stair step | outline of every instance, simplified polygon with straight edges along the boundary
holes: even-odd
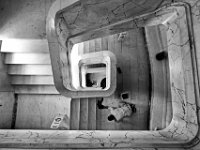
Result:
[[[83,98],[79,99],[72,99],[71,108],[71,113],[70,129],[73,130],[96,130],[96,98]]]
[[[96,103],[96,98],[89,98],[88,101],[88,130],[96,130],[96,113],[97,115],[96,110],[97,112]]]
[[[49,49],[47,40],[31,39],[26,40],[22,39],[5,39],[7,40],[3,40],[2,43],[1,48],[1,52],[6,53],[14,53],[12,52],[19,53],[49,53]]]
[[[71,100],[70,115],[70,130],[79,130],[80,115],[80,99],[76,98],[78,99],[73,99]]]
[[[88,130],[88,110],[89,112],[88,107],[88,98],[81,98],[80,101],[80,114],[79,129],[82,130]]]
[[[45,85],[40,86],[36,85],[29,85],[31,86],[27,85],[16,85],[18,86],[14,86],[15,90],[15,93],[20,94],[47,94],[52,95],[50,94],[56,95],[60,93],[56,90],[55,86]]]
[[[32,76],[22,75],[13,75],[9,78],[11,79],[11,84],[16,85],[54,85],[53,76],[36,76],[30,75]]]
[[[6,53],[5,58],[4,64],[5,63],[6,64],[42,64],[40,65],[47,64],[51,64],[50,59],[50,55],[47,53],[39,53],[41,54],[37,53]]]
[[[8,65],[8,74],[13,75],[52,75],[52,70],[51,65]]]

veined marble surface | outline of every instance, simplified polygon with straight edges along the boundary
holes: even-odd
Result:
[[[162,24],[167,27],[166,28],[168,43],[168,50],[170,69],[170,81],[172,98],[173,112],[173,118],[171,124],[163,130],[155,131],[99,131],[95,130],[91,131],[82,131],[34,130],[0,130],[0,147],[15,148],[85,148],[126,148],[149,147],[188,147],[199,142],[199,138],[196,137],[198,130],[198,126],[196,102],[199,98],[198,92],[196,63],[195,59],[194,42],[191,33],[191,23],[188,6],[181,3],[177,3],[163,7],[152,13],[135,18],[129,18],[122,23],[132,22],[135,25],[132,27],[141,27]],[[55,20],[55,10],[58,11],[62,9],[60,6],[67,6],[72,4],[76,1],[70,3],[68,0],[66,5],[61,5],[60,1],[55,3],[50,12],[48,18],[48,37],[50,49],[50,52],[57,57],[58,62],[52,67],[62,69],[54,72],[54,75],[60,77],[60,73],[67,73],[61,68],[65,67],[67,56],[65,54],[67,49],[61,40],[67,38],[67,36],[58,36],[55,34],[56,28],[54,20]],[[92,35],[97,33],[103,30],[95,30]],[[95,36],[90,37],[91,34],[87,34],[88,39]],[[109,29],[117,26],[109,26]],[[60,65],[60,61],[65,64],[64,65]],[[57,84],[62,87],[60,84],[61,79]],[[120,28],[120,23],[116,25]],[[59,38],[60,42],[56,39]]]

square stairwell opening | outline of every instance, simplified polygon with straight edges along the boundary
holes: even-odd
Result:
[[[82,73],[82,77],[81,75],[82,83],[82,87],[89,88],[96,88],[105,89],[108,85],[110,83],[106,83],[109,81],[105,79],[108,77],[107,76],[106,71],[106,64],[102,63],[99,63],[97,64],[84,65],[81,67]]]

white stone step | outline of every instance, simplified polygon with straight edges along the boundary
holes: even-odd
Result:
[[[29,85],[22,85],[24,86],[18,85],[20,86],[15,86],[15,93],[20,94],[49,94],[49,95],[54,94],[58,94],[60,93],[56,90],[55,86],[43,85],[37,86],[39,85],[33,85],[27,86]]]
[[[96,103],[96,98],[82,98],[78,99],[72,99],[71,106],[71,110],[70,108],[71,113],[70,118],[70,129],[73,130],[96,130],[96,110],[97,112]]]
[[[88,98],[81,98],[80,101],[80,114],[79,129],[82,130],[88,130],[88,114],[90,110],[88,110]]]
[[[2,41],[1,50],[1,52],[8,53],[6,52],[10,53],[14,53],[12,52],[17,53],[49,53],[49,49],[47,40],[45,38],[44,40],[38,39],[26,39],[28,40],[22,39],[6,39]]]
[[[50,57],[51,56],[47,53],[6,53],[4,63],[7,64],[51,64]]]
[[[36,76],[32,75],[30,76],[24,75],[13,75],[9,78],[11,79],[11,84],[14,85],[54,85],[53,76],[44,76],[34,75]]]
[[[8,74],[13,75],[52,75],[52,70],[51,65],[8,65]]]
[[[80,128],[79,124],[80,120],[80,99],[76,98],[78,99],[72,99],[70,109],[70,130],[79,130]]]
[[[96,122],[97,116],[96,118],[97,112],[98,107],[97,109],[96,107],[96,100],[97,102],[96,98],[89,98],[88,101],[88,130],[96,130],[97,129],[96,126]]]

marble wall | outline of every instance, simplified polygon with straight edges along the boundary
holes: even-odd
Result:
[[[48,13],[48,11],[51,5],[55,0],[5,0],[0,0],[0,29],[0,39],[9,38],[21,38],[28,39],[26,38],[37,39],[45,39],[46,37],[46,17]]]

